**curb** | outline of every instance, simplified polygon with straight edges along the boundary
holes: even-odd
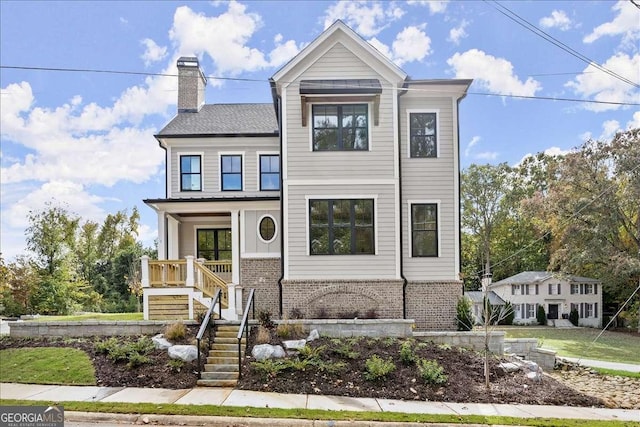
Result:
[[[146,414],[125,414],[65,411],[65,422],[104,423],[113,422],[140,425],[191,426],[231,427],[430,427],[458,427],[462,426],[479,427],[485,427],[488,425],[482,424],[417,423],[405,422],[352,421],[344,420],[338,421],[328,420],[287,419],[273,418],[254,418],[232,417],[198,416]]]

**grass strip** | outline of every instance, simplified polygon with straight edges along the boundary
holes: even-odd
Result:
[[[235,417],[301,419],[328,421],[346,420],[363,421],[432,423],[535,426],[540,427],[555,427],[559,426],[572,427],[639,427],[640,423],[627,421],[539,418],[521,418],[494,416],[468,415],[464,416],[440,414],[413,414],[393,412],[376,412],[336,411],[301,409],[258,408],[209,405],[187,405],[144,403],[72,402],[60,402],[0,399],[0,406],[14,405],[43,406],[54,403],[62,405],[66,411],[130,414],[151,414],[166,415]]]
[[[36,384],[92,385],[96,385],[95,371],[91,361],[84,351],[73,348],[59,348],[51,347],[29,348],[0,349],[0,382],[6,382]]]
[[[597,372],[602,375],[617,376],[631,378],[635,378],[640,379],[640,372],[632,372],[628,371],[616,370],[604,368],[595,367],[591,367],[591,369]]]
[[[54,316],[41,316],[32,320],[36,322],[48,322],[57,321],[76,322],[88,320],[117,321],[143,321],[143,313],[86,313],[84,314],[76,315]]]

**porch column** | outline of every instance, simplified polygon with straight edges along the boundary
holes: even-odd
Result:
[[[149,287],[150,285],[149,272],[149,256],[145,255],[144,254],[141,258],[141,285],[144,289],[144,287]]]
[[[179,221],[178,221],[170,215],[167,215],[167,244],[166,246],[168,250],[167,259],[175,260],[179,259]]]
[[[193,287],[194,285],[194,258],[192,255],[188,255],[184,258],[186,258],[186,280],[185,285],[188,287]]]
[[[232,283],[236,284],[240,284],[240,241],[239,218],[239,210],[231,210],[231,224],[232,246]]]
[[[158,248],[157,246],[158,254],[158,260],[167,260],[166,245],[166,238],[167,240],[166,231],[166,219],[164,211],[158,211]]]

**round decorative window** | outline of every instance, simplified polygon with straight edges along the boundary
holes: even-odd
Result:
[[[266,243],[270,243],[275,239],[276,231],[276,225],[273,217],[266,215],[259,220],[258,230],[260,238]]]

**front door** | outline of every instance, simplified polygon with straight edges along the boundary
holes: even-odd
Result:
[[[197,258],[203,258],[210,261],[217,260],[231,260],[232,256],[232,246],[231,229],[197,229]]]
[[[548,309],[549,307],[547,318],[550,319],[558,319],[558,304],[549,304]]]

